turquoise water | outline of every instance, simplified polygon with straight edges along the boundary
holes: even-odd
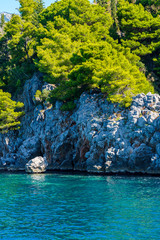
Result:
[[[32,240],[37,239],[56,240],[61,239],[68,240],[111,240],[129,240],[134,239],[141,240],[145,239],[160,240],[160,178],[156,177],[139,177],[105,176],[60,175],[60,174],[29,175],[21,174],[0,174],[0,239],[11,239]]]

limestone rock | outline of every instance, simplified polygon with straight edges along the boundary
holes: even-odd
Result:
[[[27,171],[34,172],[44,172],[48,163],[48,169],[71,170],[106,173],[107,172],[131,172],[160,173],[160,101],[160,95],[148,93],[147,95],[141,93],[134,97],[130,108],[124,109],[117,104],[113,104],[107,101],[99,91],[84,92],[76,102],[76,109],[72,112],[63,112],[60,110],[62,103],[57,101],[54,107],[48,107],[43,104],[35,105],[33,97],[38,88],[41,92],[44,88],[48,91],[52,90],[54,86],[46,83],[42,86],[42,83],[37,74],[34,77],[26,82],[23,93],[26,111],[25,115],[22,119],[20,131],[11,131],[6,134],[0,134],[0,166],[9,169],[24,169],[26,164]]]
[[[45,158],[44,158],[40,156],[39,156],[37,157],[36,157],[30,160],[25,166],[25,171],[28,173],[40,173],[45,172],[48,165],[48,164]]]
[[[28,160],[35,157],[39,155],[41,151],[41,146],[39,138],[35,136],[34,136],[31,138],[26,139],[23,143],[19,148],[18,152],[17,152],[20,157],[22,156]]]
[[[54,89],[55,87],[55,85],[54,84],[50,84],[46,82],[45,82],[43,86],[42,87],[42,91],[46,90],[44,91],[50,91]]]
[[[24,86],[23,96],[23,100],[25,108],[25,112],[31,111],[34,107],[34,96],[37,90],[41,89],[42,85],[42,83],[39,79],[39,78],[38,74],[34,74],[32,78],[26,81],[25,85]]]
[[[156,146],[156,151],[159,156],[160,156],[160,144],[159,142]]]
[[[139,147],[134,149],[133,153],[131,155],[131,160],[133,163],[132,167],[137,171],[143,172],[143,171],[145,172],[147,168],[148,168],[151,163],[151,159],[153,154],[151,150],[151,147],[149,147],[142,143]]]
[[[137,125],[140,127],[144,127],[144,126],[146,123],[147,122],[145,118],[144,117],[140,117],[137,122]]]

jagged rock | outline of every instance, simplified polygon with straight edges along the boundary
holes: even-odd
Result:
[[[159,144],[160,140],[160,132],[158,131],[159,132],[155,132],[152,137],[150,141],[150,144],[154,149],[156,146],[158,142]]]
[[[159,174],[160,166],[160,159],[159,155],[155,154],[156,155],[153,155],[151,160],[152,162],[150,169],[152,170],[152,173],[155,173],[153,172],[157,173],[158,172]]]
[[[61,163],[60,168],[60,170],[73,170],[73,164],[72,159],[69,159],[65,160]]]
[[[159,142],[156,146],[156,151],[159,156],[160,156],[160,144]]]
[[[143,142],[139,147],[134,149],[133,153],[132,153],[130,158],[131,160],[133,169],[137,171],[144,172],[145,172],[147,168],[148,168],[151,163],[151,160],[153,153],[151,149],[151,147],[146,146]]]
[[[105,157],[106,161],[112,161],[112,162],[116,160],[116,155],[115,150],[116,152],[115,148],[112,147],[108,149],[107,150],[105,154]]]
[[[25,108],[25,112],[31,111],[34,107],[35,104],[34,99],[34,98],[36,91],[42,88],[42,83],[39,79],[39,78],[38,74],[34,74],[34,75],[31,79],[27,80],[24,86],[23,96],[23,100]]]
[[[138,94],[133,100],[133,106],[140,107],[138,106],[143,106],[144,104],[144,96],[146,96],[142,94]]]
[[[48,164],[45,158],[44,158],[40,156],[39,156],[37,157],[36,157],[30,160],[25,166],[25,171],[28,173],[40,173],[45,172],[48,165]]]
[[[144,127],[144,126],[147,122],[145,118],[144,117],[140,117],[137,122],[137,125],[140,127]]]
[[[3,166],[7,166],[11,164],[15,164],[15,158],[13,157],[4,157],[6,158],[2,157],[1,160],[1,162]]]
[[[50,84],[45,82],[43,86],[42,87],[42,91],[47,90],[45,91],[50,91],[54,89],[55,87],[55,85],[54,84]]]
[[[40,138],[39,140],[38,136],[34,136],[31,138],[29,138],[23,142],[23,143],[20,147],[17,153],[20,157],[24,156],[23,157],[28,160],[37,156],[41,153],[41,147]]]
[[[34,77],[26,82],[23,94],[26,99],[25,101],[26,113],[22,120],[20,131],[12,131],[6,134],[0,136],[0,152],[1,166],[6,166],[17,169],[24,168],[26,163],[30,160],[38,156],[43,156],[47,161],[49,169],[72,170],[76,170],[92,172],[120,172],[124,171],[133,172],[160,173],[160,116],[159,118],[160,108],[156,110],[155,106],[160,106],[160,96],[156,94],[139,94],[133,98],[132,106],[127,109],[121,108],[116,104],[112,104],[105,99],[101,93],[94,91],[91,93],[84,92],[76,102],[76,109],[72,112],[62,112],[60,109],[62,102],[57,102],[54,107],[47,107],[42,104],[35,106],[33,98],[37,89],[46,89],[51,90],[53,86],[46,84],[43,85],[36,74]]]
[[[155,119],[159,116],[159,113],[157,112],[150,112],[148,115],[147,123],[150,124],[152,124]]]

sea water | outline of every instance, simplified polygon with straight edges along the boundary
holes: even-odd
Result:
[[[0,239],[41,240],[56,240],[60,239],[69,240],[125,240],[152,240],[160,240],[160,177],[154,177],[100,176],[94,176],[63,174],[42,174],[38,175],[16,174],[4,174],[0,173]]]

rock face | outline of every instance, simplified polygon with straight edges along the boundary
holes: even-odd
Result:
[[[48,165],[47,161],[44,158],[40,156],[39,157],[35,157],[35,158],[30,160],[25,166],[25,171],[28,173],[40,173],[45,172]]]
[[[77,170],[91,172],[109,173],[112,172],[123,172],[160,173],[160,96],[157,94],[140,94],[133,98],[132,106],[128,109],[120,108],[117,104],[109,103],[101,94],[94,91],[83,93],[77,103],[76,109],[72,112],[62,112],[60,109],[61,103],[57,102],[55,107],[47,106],[43,104],[36,105],[34,99],[34,95],[37,89],[51,89],[49,84],[44,86],[37,76],[35,76],[26,82],[24,89],[23,96],[25,105],[26,113],[22,119],[21,128],[17,131],[12,131],[4,135],[0,135],[0,162],[2,168],[23,169],[27,166],[37,165],[33,160],[38,156],[39,160],[45,158],[48,164],[47,169],[60,170]],[[33,167],[33,169],[40,169],[40,167]]]
[[[39,79],[37,75],[38,74],[34,74],[34,76],[30,79],[27,81],[26,82],[24,86],[23,96],[23,100],[25,108],[25,112],[27,112],[31,111],[34,107],[35,102],[34,100],[34,96],[37,90],[41,88],[42,88],[42,83]]]

